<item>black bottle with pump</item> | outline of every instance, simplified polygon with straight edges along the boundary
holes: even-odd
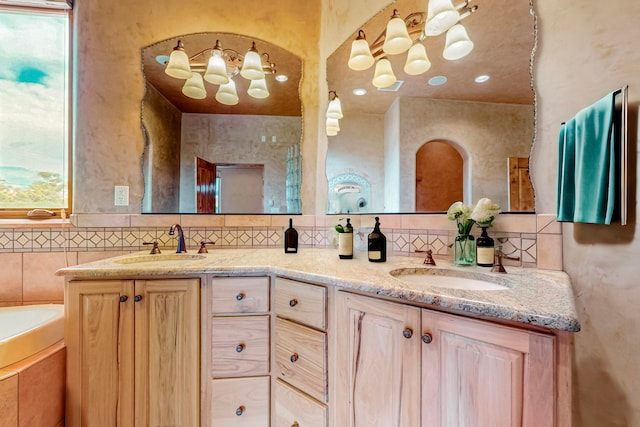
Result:
[[[292,217],[289,220],[289,229],[285,230],[284,239],[284,253],[297,253],[298,249],[298,232],[293,226]]]
[[[487,226],[481,226],[482,232],[480,236],[476,240],[476,262],[478,266],[488,267],[492,267],[494,264],[495,250],[495,246],[494,239],[487,235]]]
[[[375,217],[375,225],[373,230],[368,236],[368,258],[370,262],[386,262],[386,238],[380,229],[379,217]]]

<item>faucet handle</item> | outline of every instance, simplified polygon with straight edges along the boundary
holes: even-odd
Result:
[[[215,242],[209,241],[201,241],[200,244],[201,245],[199,250],[198,251],[199,254],[204,253],[208,253],[208,251],[206,247],[206,245],[215,245]]]
[[[422,262],[427,265],[431,265],[435,266],[436,264],[432,254],[432,250],[430,249],[426,251],[426,256],[424,261]]]
[[[502,264],[502,259],[504,255],[502,251],[502,247],[500,244],[495,250],[494,265],[491,269],[491,272],[508,273]]]
[[[152,250],[151,248],[150,254],[154,255],[155,254],[160,254],[161,252],[159,248],[157,240],[152,242],[143,242],[143,245],[153,245]]]

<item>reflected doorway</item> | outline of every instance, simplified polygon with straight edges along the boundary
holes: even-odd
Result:
[[[447,211],[452,203],[463,200],[463,172],[464,164],[463,157],[453,145],[445,141],[435,140],[426,143],[420,147],[416,154],[415,210],[419,212]]]

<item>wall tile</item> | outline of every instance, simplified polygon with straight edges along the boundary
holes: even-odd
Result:
[[[537,223],[537,227],[536,229],[537,233],[548,234],[561,234],[562,230],[561,223],[556,221],[556,216],[551,214],[540,214],[536,216]]]
[[[12,252],[14,247],[14,234],[13,229],[0,229],[0,252]]]
[[[181,216],[179,214],[167,215],[147,215],[138,214],[130,216],[130,227],[165,227],[168,229],[171,225],[176,223],[180,223]]]
[[[224,219],[226,227],[267,227],[271,225],[271,216],[265,215],[225,215],[225,219]]]
[[[131,226],[131,215],[127,214],[84,214],[80,215],[72,215],[72,219],[77,227],[127,227]]]
[[[52,252],[48,253],[27,253],[23,254],[23,299],[30,301],[63,301],[64,277],[54,275],[57,269],[67,266],[65,254],[60,252]]]
[[[0,253],[0,265],[2,265],[3,272],[0,276],[0,302],[18,302],[22,300],[22,258],[23,254],[19,253]]]
[[[182,227],[194,227],[201,228],[220,227],[224,226],[224,215],[207,215],[200,214],[196,215],[180,215],[180,223]]]
[[[537,255],[536,257],[538,268],[553,270],[562,270],[563,266],[562,247],[562,235],[554,234],[539,234],[537,242]]]

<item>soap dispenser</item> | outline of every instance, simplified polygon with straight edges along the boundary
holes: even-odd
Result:
[[[289,220],[289,228],[285,230],[284,237],[284,253],[297,253],[298,249],[298,234],[297,229],[293,228],[292,217]]]
[[[375,225],[373,230],[368,236],[368,258],[370,262],[386,262],[386,238],[380,229],[379,217],[375,217]]]
[[[350,218],[346,218],[346,225],[343,227],[340,223],[335,227],[338,232],[338,250],[340,259],[353,259],[353,228],[350,222]]]

